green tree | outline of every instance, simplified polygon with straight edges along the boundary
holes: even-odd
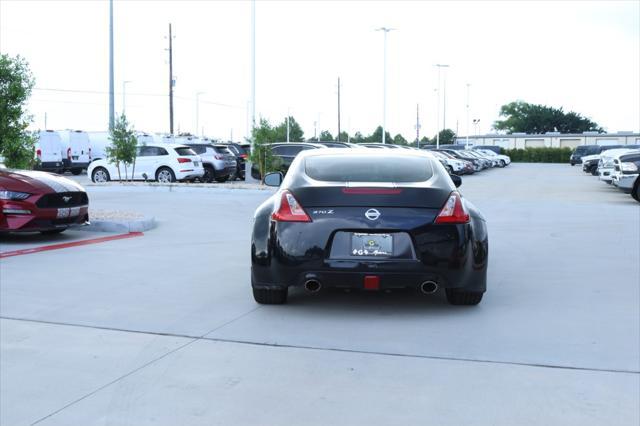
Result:
[[[439,132],[439,143],[442,144],[452,144],[454,141],[456,135],[454,131],[450,129],[444,129]],[[435,135],[432,141],[432,144],[435,144],[437,142],[437,138]]]
[[[348,139],[349,141],[349,136],[348,132],[342,130],[337,138],[340,142],[347,142]]]
[[[364,142],[375,143],[381,143],[382,141],[382,126],[378,126],[372,134],[367,137],[364,138]],[[389,132],[385,131],[385,136],[386,140],[385,141],[386,143],[390,143],[392,142],[392,138]]]
[[[407,141],[401,134],[397,134],[393,139],[393,144],[398,145],[408,145],[408,143]]]
[[[429,139],[428,137],[424,136],[420,139],[419,144],[420,147],[427,145],[433,145],[435,142]]]
[[[497,130],[505,131],[509,133],[521,132],[526,133],[540,134],[548,132],[573,133],[581,133],[585,131],[591,131],[604,132],[603,128],[593,121],[574,112],[564,112],[562,108],[555,108],[543,105],[533,104],[522,101],[516,101],[502,106],[500,110],[500,117],[504,117],[504,119],[495,121],[493,127]]]
[[[304,133],[301,127],[294,117],[289,116],[289,141],[294,142],[304,142]],[[275,137],[276,139],[272,142],[283,142],[287,141],[287,120],[286,116],[282,123],[272,129],[275,133]]]
[[[364,137],[361,132],[357,131],[351,138],[350,141],[353,143],[361,143],[364,141]]]
[[[334,139],[333,135],[329,132],[329,131],[325,130],[321,132],[319,137],[321,142],[324,141],[328,142],[329,141],[333,141]]]
[[[137,138],[134,130],[130,125],[125,115],[123,114],[117,117],[113,127],[110,131],[110,136],[111,144],[105,149],[109,162],[115,164],[118,170],[118,176],[121,181],[121,174],[120,165],[123,164],[125,171],[125,179],[129,179],[128,170],[128,166],[133,164],[135,168],[135,162],[137,150]],[[133,180],[133,172],[131,178]]]
[[[0,156],[4,157],[4,162],[9,168],[31,169],[35,163],[34,146],[36,138],[27,128],[31,121],[31,116],[27,114],[26,103],[31,94],[35,82],[28,65],[25,59],[19,56],[13,58],[6,54],[0,54]]]
[[[280,159],[273,154],[270,148],[270,144],[278,141],[278,133],[270,124],[266,119],[261,118],[258,125],[252,130],[253,144],[250,159],[253,164],[257,165],[261,177],[264,177],[268,172],[278,171],[281,164]]]

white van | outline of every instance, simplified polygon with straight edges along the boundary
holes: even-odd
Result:
[[[89,142],[90,147],[91,151],[91,162],[99,159],[107,158],[106,149],[111,143],[109,132],[103,131],[99,131],[97,132],[88,132]]]
[[[36,168],[37,170],[50,171],[57,173],[62,173],[64,169],[62,158],[63,144],[60,136],[57,132],[50,130],[38,131],[38,138],[35,144],[35,154],[37,161]]]
[[[83,169],[86,169],[91,160],[91,149],[89,141],[89,137],[86,132],[77,130],[62,130],[64,131],[57,131],[61,138],[63,146],[63,157],[62,159],[65,171],[70,171],[75,175],[79,175]]]

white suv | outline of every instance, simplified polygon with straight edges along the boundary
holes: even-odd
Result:
[[[135,172],[132,166],[128,166],[126,177],[124,167],[120,166],[120,174],[117,167],[107,159],[98,160],[91,163],[87,171],[93,182],[104,182],[121,179],[144,180],[154,180],[165,183],[201,178],[204,174],[202,162],[199,156],[188,146],[175,144],[148,144],[150,145],[139,146],[135,164]]]

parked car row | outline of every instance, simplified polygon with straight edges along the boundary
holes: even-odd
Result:
[[[640,202],[640,145],[624,145],[620,146],[615,145],[611,146],[600,146],[596,148],[589,146],[583,149],[580,158],[582,165],[582,170],[595,176],[601,181],[614,186],[626,193],[630,193],[633,198]],[[584,155],[584,153],[597,152],[594,154]]]
[[[439,149],[429,149],[433,156],[440,162],[450,175],[459,175],[470,174],[494,167],[505,167],[511,163],[510,157],[502,155],[488,149],[455,149],[444,145]],[[280,171],[286,172],[297,154],[306,150],[326,148],[357,148],[391,150],[410,150],[425,151],[414,147],[390,144],[374,143],[366,143],[356,144],[344,142],[321,142],[317,143],[305,142],[291,142],[289,143],[274,143],[270,145],[271,153],[280,160]],[[256,180],[261,178],[258,168],[254,165],[252,169],[252,175]]]

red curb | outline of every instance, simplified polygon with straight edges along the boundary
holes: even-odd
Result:
[[[114,235],[110,236],[64,243],[49,245],[26,249],[4,252],[0,252],[0,259],[10,257],[35,253],[46,251],[62,249],[67,248],[101,243],[116,240],[141,236],[145,235],[141,232],[130,232],[130,233]]]

